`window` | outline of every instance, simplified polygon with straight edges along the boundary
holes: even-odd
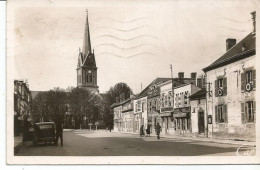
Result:
[[[252,83],[252,70],[248,71],[246,73],[246,83]]]
[[[246,72],[242,72],[241,75],[241,92],[249,92],[253,90],[256,90],[256,70],[252,69],[254,68],[248,68],[250,69],[245,69],[247,70]]]
[[[225,77],[223,78],[219,78],[216,80],[215,81],[215,97],[219,97],[222,96],[227,95],[227,78]]]
[[[161,107],[164,107],[164,94],[162,94],[161,99]]]
[[[171,97],[171,95],[168,95],[168,106],[172,106]]]
[[[242,123],[251,122],[255,122],[256,105],[256,103],[254,101],[249,101],[245,103],[241,103],[241,113]]]
[[[188,92],[185,92],[184,97],[184,105],[187,105],[188,103]]]
[[[228,121],[227,105],[217,105],[219,106],[215,106],[215,122],[218,123],[227,123]]]
[[[222,89],[223,87],[223,79],[219,79],[218,82],[218,88]]]
[[[169,106],[168,105],[168,102],[167,95],[165,95],[164,98],[165,103],[165,107]]]

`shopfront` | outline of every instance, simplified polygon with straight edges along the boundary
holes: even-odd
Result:
[[[174,109],[174,113],[173,116],[175,121],[176,129],[176,134],[183,135],[190,134],[191,132],[191,124],[190,115],[190,111],[189,107],[185,107],[185,108]]]

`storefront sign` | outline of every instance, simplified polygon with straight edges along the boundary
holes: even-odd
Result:
[[[173,107],[164,107],[166,108],[161,108],[161,112],[169,112],[173,111]]]
[[[177,117],[187,117],[187,113],[174,113],[174,117],[176,118]]]

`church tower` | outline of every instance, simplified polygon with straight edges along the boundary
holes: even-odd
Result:
[[[82,52],[80,48],[79,51],[78,61],[77,70],[77,86],[80,87],[85,88],[91,91],[95,91],[98,92],[97,79],[97,70],[94,52],[94,48],[92,52],[91,47],[90,34],[88,18],[88,12],[87,10],[86,21],[85,30],[84,35]]]

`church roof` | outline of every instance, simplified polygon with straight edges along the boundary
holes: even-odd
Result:
[[[86,21],[85,29],[84,33],[83,46],[82,50],[83,56],[87,56],[89,52],[90,54],[91,52],[91,47],[90,34],[89,27],[88,16],[88,12],[87,10]]]
[[[91,48],[90,33],[88,17],[88,10],[87,12],[86,19],[86,23],[85,27],[84,34],[83,44],[82,51],[79,50],[79,52],[78,63],[77,68],[79,68],[83,66],[85,67],[89,67],[96,68],[96,63],[95,59],[94,50],[92,53]]]

